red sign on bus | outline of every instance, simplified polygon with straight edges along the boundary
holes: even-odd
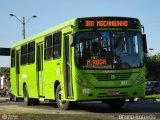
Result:
[[[107,27],[106,28],[110,27],[113,28],[111,27],[116,28],[126,28],[137,29],[138,27],[138,20],[134,18],[130,18],[118,17],[93,17],[89,18],[79,18],[78,21],[79,27],[80,29],[93,28],[103,28]]]
[[[86,60],[86,65],[106,65],[107,63],[106,59],[88,59],[90,60]]]

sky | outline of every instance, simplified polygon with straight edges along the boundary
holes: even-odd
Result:
[[[23,39],[22,32],[22,24],[14,17],[9,16],[9,14],[15,14],[22,22],[24,16],[26,21],[28,19],[32,16],[36,14],[37,18],[33,18],[26,23],[26,38],[34,35],[58,24],[73,18],[79,17],[102,16],[117,16],[132,17],[140,19],[142,25],[144,25],[147,38],[148,49],[153,47],[153,50],[148,52],[153,55],[160,52],[160,44],[159,40],[160,28],[160,0],[118,0],[62,0],[24,0],[26,1],[20,0],[1,0],[0,3],[0,47],[11,47],[15,43]],[[10,67],[10,57],[0,57],[0,67]]]

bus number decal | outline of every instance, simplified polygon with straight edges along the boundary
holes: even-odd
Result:
[[[85,26],[88,27],[93,27],[94,25],[94,21],[85,21]]]
[[[128,85],[128,81],[121,81],[121,85]]]
[[[23,75],[22,73],[22,78],[27,78],[28,77],[26,73],[24,73]]]

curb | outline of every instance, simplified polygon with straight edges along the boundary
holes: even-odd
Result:
[[[135,97],[134,102],[139,102],[152,103],[160,103],[160,99],[148,98],[136,98]],[[128,98],[126,101],[129,102]]]

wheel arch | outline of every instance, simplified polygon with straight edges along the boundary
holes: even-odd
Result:
[[[54,83],[54,94],[56,94],[56,89],[60,83],[59,79],[58,81],[57,79]]]
[[[24,87],[27,85],[25,81],[23,84],[23,97],[24,95]]]

